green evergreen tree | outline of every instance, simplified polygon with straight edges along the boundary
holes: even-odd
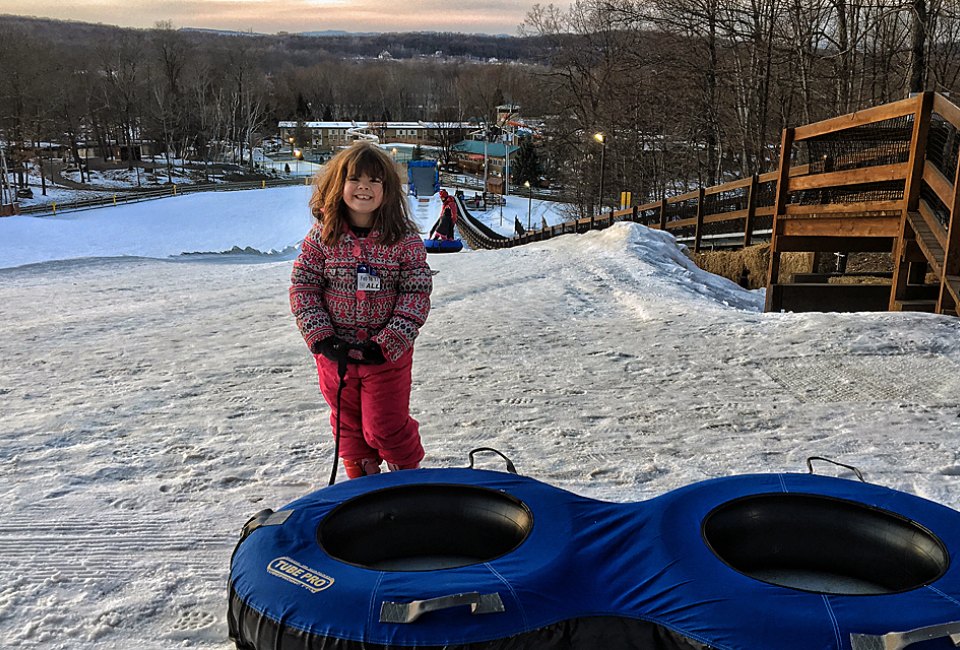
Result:
[[[529,181],[532,187],[537,187],[539,179],[542,174],[542,168],[537,150],[533,143],[531,138],[527,137],[522,139],[518,150],[512,160],[512,181],[515,187],[522,185],[525,181]]]

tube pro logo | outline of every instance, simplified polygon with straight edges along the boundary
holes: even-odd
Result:
[[[334,583],[334,579],[297,562],[289,557],[280,557],[271,561],[267,567],[268,573],[300,586],[314,593],[327,589]]]

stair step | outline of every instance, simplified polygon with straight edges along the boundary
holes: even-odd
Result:
[[[944,250],[939,240],[920,213],[912,211],[908,213],[910,224],[916,236],[917,241],[935,272],[938,272],[944,260]]]
[[[916,311],[933,313],[936,309],[936,300],[917,300],[896,300],[895,303],[896,308],[901,311]]]
[[[946,275],[946,287],[953,296],[954,301],[958,304],[960,304],[960,275]]]

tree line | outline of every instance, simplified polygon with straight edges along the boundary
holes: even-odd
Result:
[[[531,90],[534,65],[485,61],[473,52],[513,56],[528,51],[531,38],[512,39],[475,35],[401,35],[322,37],[217,33],[176,29],[168,23],[146,30],[6,17],[0,19],[0,139],[23,160],[35,156],[42,143],[61,144],[81,166],[80,148],[92,145],[107,161],[115,155],[116,146],[148,141],[168,159],[227,160],[250,166],[252,149],[265,137],[275,135],[280,120],[467,121],[490,122],[496,106],[508,97],[531,98],[529,105],[536,111],[537,101]],[[393,46],[390,59],[365,58],[362,53],[382,51]],[[437,53],[445,45],[458,55]]]
[[[610,206],[621,190],[633,191],[634,201],[647,201],[773,169],[778,161],[781,130],[903,98],[912,92],[934,90],[948,95],[957,89],[960,69],[960,2],[953,0],[576,0],[566,9],[539,4],[528,14],[521,33],[545,38],[549,55],[539,90],[552,102],[549,110],[553,158],[563,173],[582,179],[580,204],[586,209],[596,205],[600,174],[600,146],[605,147],[606,168],[605,205]],[[594,133],[605,133],[604,145],[589,137]]]
[[[642,202],[774,168],[782,129],[895,100],[925,89],[950,94],[960,82],[960,0],[576,0],[569,6],[537,5],[528,13],[517,38],[430,34],[313,37],[297,35],[220,34],[176,29],[166,23],[149,30],[0,17],[0,139],[26,151],[43,142],[60,142],[76,153],[81,143],[96,143],[109,158],[108,144],[147,140],[172,157],[250,162],[250,149],[264,136],[275,134],[279,120],[464,121],[492,124],[496,105],[510,101],[547,124],[535,156],[544,173],[564,183],[584,214],[597,207],[602,176],[607,208],[625,189]],[[372,58],[388,49],[393,60]],[[496,50],[498,62],[483,57]]]

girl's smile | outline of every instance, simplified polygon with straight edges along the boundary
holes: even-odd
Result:
[[[355,176],[351,176],[346,179],[343,190],[343,200],[348,210],[348,214],[352,225],[359,227],[372,227],[376,212],[383,203],[383,186],[382,179],[378,177],[372,177],[366,174],[360,174]]]

